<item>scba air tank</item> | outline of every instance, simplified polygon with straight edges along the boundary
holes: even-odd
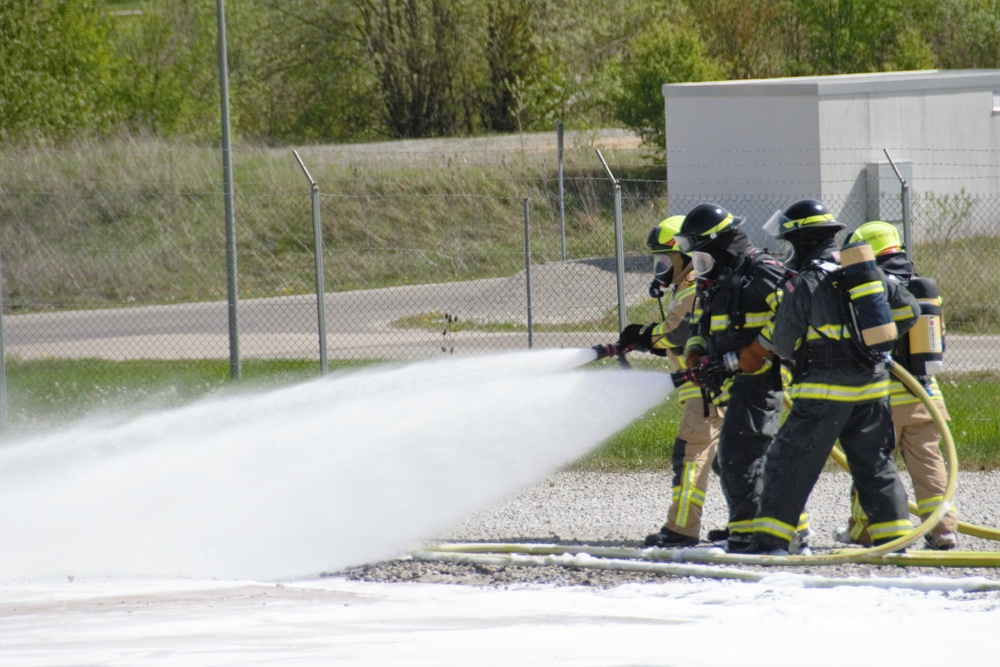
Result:
[[[944,331],[940,293],[936,281],[930,278],[914,277],[907,283],[907,288],[916,299],[920,308],[920,314],[917,321],[907,334],[909,354],[909,371],[918,376],[934,375],[943,369]]]
[[[897,329],[892,317],[892,310],[887,297],[885,283],[881,273],[878,269],[871,246],[862,241],[845,245],[841,250],[841,266],[840,287],[848,294],[851,313],[857,330],[867,348],[880,352],[888,352],[892,350],[897,336]]]

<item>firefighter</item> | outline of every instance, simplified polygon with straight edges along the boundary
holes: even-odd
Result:
[[[797,273],[783,283],[783,299],[773,319],[740,355],[740,368],[751,371],[772,353],[794,363],[794,379],[789,391],[794,403],[766,456],[753,538],[743,553],[786,553],[800,515],[837,438],[844,448],[861,505],[871,520],[869,529],[875,545],[886,543],[911,531],[906,493],[893,460],[894,436],[888,401],[889,379],[880,350],[892,345],[896,335],[912,326],[919,312],[915,298],[896,282],[887,282],[872,261],[850,265],[863,270],[860,275],[841,267],[841,255],[834,237],[844,226],[818,201],[806,198],[773,215],[763,229],[772,235],[790,242],[794,252],[786,264]],[[848,294],[845,290],[857,276],[863,279]]]
[[[688,212],[675,238],[679,250],[690,255],[698,277],[696,301],[690,324],[691,330],[684,347],[684,362],[687,368],[700,367],[704,362],[720,360],[728,353],[734,354],[754,340],[771,317],[780,299],[778,284],[784,270],[781,264],[767,253],[752,246],[741,226],[744,220],[716,204],[707,203],[696,206]],[[756,479],[760,471],[762,457],[777,430],[781,403],[781,382],[779,369],[767,359],[752,373],[738,372],[719,386],[703,386],[704,390],[726,405],[717,443],[716,464],[722,490],[729,510],[726,549],[733,550],[745,547],[750,540],[756,506]]]
[[[671,461],[673,470],[672,495],[666,521],[658,532],[645,537],[645,545],[672,548],[693,546],[699,543],[702,513],[710,469],[715,457],[716,447],[724,409],[704,399],[702,389],[692,384],[683,384],[677,390],[677,397],[683,406],[683,413],[673,445]],[[652,228],[647,241],[654,263],[654,277],[649,289],[650,296],[659,300],[669,292],[669,299],[663,322],[644,325],[630,324],[621,333],[619,344],[625,349],[641,349],[660,356],[667,356],[677,367],[683,367],[683,348],[688,336],[690,315],[696,291],[696,279],[690,256],[679,251],[674,238],[684,219],[684,215],[670,216]]]
[[[892,353],[893,359],[921,381],[943,417],[949,419],[943,397],[934,375],[940,365],[943,348],[943,320],[941,316],[941,301],[936,284],[930,279],[919,276],[905,253],[896,228],[887,222],[873,221],[862,225],[850,237],[849,242],[866,242],[871,246],[878,266],[890,280],[898,280],[916,296],[921,309],[921,315],[916,325],[898,339]],[[947,470],[939,447],[940,435],[926,406],[898,380],[891,378],[889,400],[894,428],[896,449],[900,452],[912,482],[919,515],[925,520],[941,504],[947,484]],[[935,550],[950,550],[958,546],[957,515],[953,509],[944,514],[939,524],[925,535],[926,547]],[[871,546],[871,538],[867,529],[868,521],[857,501],[857,494],[852,492],[852,515],[846,528],[838,530],[835,534],[837,540]]]

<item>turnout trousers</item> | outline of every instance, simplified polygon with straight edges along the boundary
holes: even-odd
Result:
[[[771,371],[757,374],[736,374],[729,389],[729,398],[720,432],[716,457],[721,486],[729,511],[728,527],[731,542],[748,541],[753,532],[758,504],[758,479],[762,470],[762,458],[778,430],[782,393],[773,388],[774,382]],[[799,523],[797,515],[794,524]]]
[[[686,400],[677,436],[673,444],[672,459],[673,478],[671,503],[667,520],[663,527],[680,534],[696,538],[700,536],[701,520],[711,464],[716,455],[716,447],[723,419],[723,410],[708,402],[708,417],[705,416],[706,402],[700,397]]]
[[[924,520],[935,511],[942,500],[947,486],[948,476],[947,468],[940,450],[940,434],[926,406],[918,402],[891,406],[891,411],[895,434],[896,448],[900,453],[911,479],[920,518]],[[848,526],[851,539],[865,546],[871,546],[871,538],[868,532],[868,518],[858,503],[857,495],[852,488],[852,512]],[[950,509],[932,531],[932,537],[947,532],[956,532],[958,528],[957,513]],[[948,413],[943,400],[935,396],[934,401],[943,418],[948,419]]]
[[[876,545],[892,540],[909,532],[912,528],[909,518],[906,492],[894,461],[893,453],[895,441],[888,399],[873,402],[857,403],[799,398],[794,401],[790,415],[777,434],[764,462],[764,483],[761,491],[756,533],[781,540],[791,540],[799,517],[837,439],[845,451],[860,504],[870,519],[869,530]]]

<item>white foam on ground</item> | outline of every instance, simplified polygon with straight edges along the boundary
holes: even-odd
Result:
[[[333,375],[279,390],[256,394],[209,398],[179,409],[151,413],[127,420],[92,420],[49,434],[13,442],[0,450],[0,534],[9,547],[0,561],[0,580],[7,582],[46,579],[168,577],[275,580],[307,576],[393,555],[478,509],[540,479],[587,452],[665,398],[673,389],[667,374],[612,370],[571,370],[594,359],[591,350],[551,350],[466,358],[448,357],[422,363]]]

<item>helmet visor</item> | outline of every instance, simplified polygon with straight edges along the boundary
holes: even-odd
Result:
[[[778,210],[768,219],[763,226],[763,231],[769,235],[776,238],[781,238],[783,234],[786,231],[783,224],[791,221],[784,215],[783,211]]]
[[[704,240],[699,238],[699,237],[686,234],[677,233],[674,237],[676,243],[676,247],[682,252],[688,254]]]
[[[710,254],[698,251],[691,252],[693,266],[697,275],[703,277],[708,275],[714,267],[715,261]]]

